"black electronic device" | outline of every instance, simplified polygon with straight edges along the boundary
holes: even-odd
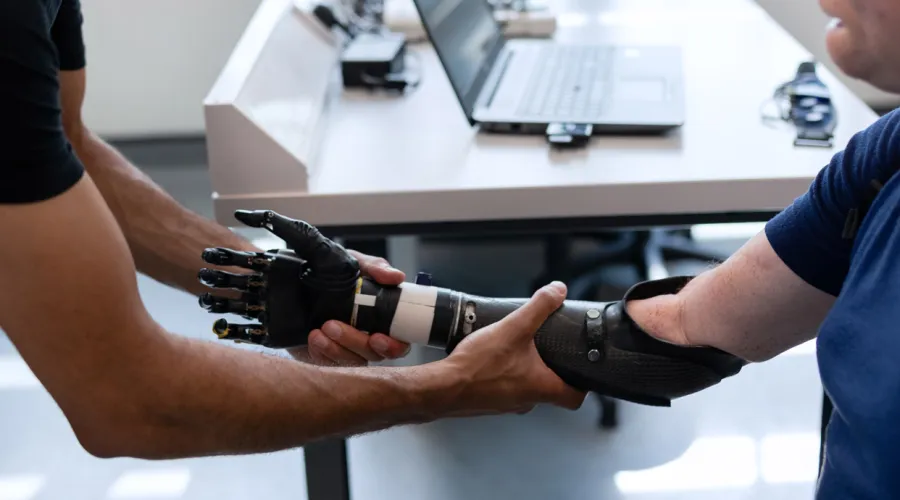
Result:
[[[407,43],[404,35],[396,33],[377,34],[363,33],[355,37],[344,50],[341,57],[341,63],[343,83],[346,88],[379,88],[399,90],[404,90],[411,82],[407,76],[405,64]]]

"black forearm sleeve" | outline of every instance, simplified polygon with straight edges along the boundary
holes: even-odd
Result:
[[[573,387],[647,405],[668,406],[673,399],[705,389],[740,371],[744,361],[720,350],[706,347],[683,347],[658,340],[643,332],[628,316],[623,306],[628,301],[678,291],[690,278],[673,278],[635,285],[622,301],[602,303],[567,300],[540,328],[535,338],[537,350],[550,368]],[[449,353],[468,334],[499,321],[525,303],[528,299],[500,299],[476,296],[445,289],[412,284],[386,288],[363,279],[349,323],[362,331],[383,332],[404,341],[446,349]]]

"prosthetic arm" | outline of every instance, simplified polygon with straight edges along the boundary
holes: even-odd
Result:
[[[254,272],[237,274],[203,268],[198,277],[209,287],[241,290],[241,299],[230,299],[207,294],[200,297],[200,305],[213,313],[232,313],[260,321],[255,324],[230,324],[222,318],[214,323],[213,332],[221,339],[257,344],[272,348],[286,348],[306,345],[309,333],[333,318],[366,332],[381,332],[408,343],[431,346],[450,352],[468,335],[503,318],[528,300],[481,297],[434,286],[420,275],[417,282],[385,287],[361,275],[358,263],[344,248],[323,236],[316,228],[302,221],[290,219],[271,211],[237,211],[234,217],[251,227],[264,227],[286,242],[288,249],[255,254],[220,248],[208,249],[202,254],[205,261],[220,266],[237,266]],[[535,336],[536,348],[547,365],[572,387],[646,405],[669,406],[672,400],[707,388],[740,371],[746,361],[714,348],[674,345],[654,338],[639,329],[626,313],[625,302],[678,291],[690,280],[689,276],[641,283],[631,288],[621,301],[603,303],[567,300],[542,326]]]

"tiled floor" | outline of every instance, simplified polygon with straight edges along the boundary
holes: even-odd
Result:
[[[813,350],[809,344],[765,364],[746,368],[742,374],[705,392],[679,400],[669,409],[622,405],[620,428],[609,432],[597,429],[598,406],[588,403],[577,413],[542,407],[528,415],[444,421],[424,426],[400,428],[352,439],[349,448],[353,500],[624,499],[811,499],[816,473],[821,389]],[[82,451],[57,407],[31,375],[6,338],[0,334],[0,500],[177,499],[194,500],[267,499],[306,499],[302,450],[249,457],[226,457],[159,462],[124,459],[98,460]],[[540,259],[540,247],[528,242],[429,246],[424,248],[420,259],[434,272],[446,276],[463,267],[468,273],[454,273],[455,283],[481,290],[526,290]],[[178,334],[203,336],[209,331],[210,317],[196,306],[196,299],[141,277],[140,287],[149,310],[165,326]],[[153,168],[150,173],[188,207],[209,214],[208,185],[203,169]],[[411,361],[426,359],[423,353],[414,354]],[[491,280],[484,280],[484,269],[491,269]],[[511,250],[519,263],[508,263]]]

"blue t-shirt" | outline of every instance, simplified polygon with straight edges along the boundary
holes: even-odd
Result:
[[[766,225],[766,234],[777,254],[799,276],[812,285],[837,297],[836,303],[821,326],[817,341],[817,355],[823,386],[836,407],[827,431],[825,459],[816,496],[819,500],[900,498],[900,383],[900,173],[892,175],[900,169],[900,112],[894,111],[854,137],[843,152],[838,153],[816,178],[807,192]],[[845,226],[852,209],[865,207],[867,195],[871,204],[854,237],[845,236]],[[881,190],[871,189],[872,179],[884,185]]]

